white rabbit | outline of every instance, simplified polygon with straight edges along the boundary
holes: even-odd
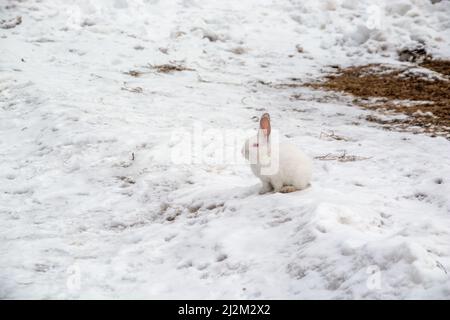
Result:
[[[253,172],[262,182],[263,186],[259,193],[262,194],[271,191],[287,193],[307,188],[310,184],[312,173],[312,163],[311,159],[295,146],[288,143],[278,143],[278,141],[271,141],[271,134],[270,117],[268,113],[264,113],[260,120],[260,127],[257,136],[247,139],[242,149],[242,153],[245,158],[250,161],[250,165]]]

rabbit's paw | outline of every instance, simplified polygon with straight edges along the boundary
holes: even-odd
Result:
[[[297,189],[293,186],[283,186],[280,190],[281,193],[288,193],[297,191]]]

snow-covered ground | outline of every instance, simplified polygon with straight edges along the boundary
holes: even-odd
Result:
[[[396,63],[396,49],[421,40],[435,57],[450,57],[450,1],[433,4],[428,0],[388,1],[375,8],[370,0],[318,1],[271,1],[249,0],[116,1],[9,0],[0,3],[0,20],[10,21],[21,15],[22,23],[12,28],[0,28],[0,298],[228,298],[345,299],[450,298],[450,140],[388,131],[363,119],[370,112],[351,106],[351,99],[329,100],[329,94],[302,87],[280,85],[298,77],[303,81],[319,77],[329,64],[347,65],[372,62]],[[312,187],[299,193],[258,195],[259,183],[246,164],[203,162],[190,165],[173,163],[174,133],[202,126],[204,146],[215,142],[205,131],[226,135],[257,128],[256,117],[270,111],[273,128],[312,157],[344,153],[366,158],[348,162],[315,160]],[[173,62],[194,70],[160,74],[144,66]],[[145,71],[139,78],[124,73],[131,70]],[[324,132],[346,137],[342,140],[332,140]]]

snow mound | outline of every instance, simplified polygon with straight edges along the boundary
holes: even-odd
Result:
[[[294,8],[290,16],[298,23],[297,31],[301,42],[306,49],[322,55],[340,57],[344,54],[349,57],[361,57],[365,59],[372,55],[388,57],[393,57],[401,48],[424,45],[429,53],[439,56],[444,53],[444,57],[448,56],[450,46],[447,35],[450,30],[450,25],[448,19],[450,12],[450,5],[448,1],[433,3],[428,0],[409,1],[405,0],[383,1],[368,1],[346,0],[308,1],[297,1],[293,0]]]

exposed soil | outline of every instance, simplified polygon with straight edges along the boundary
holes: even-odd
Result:
[[[155,71],[158,73],[169,73],[185,71],[195,71],[194,69],[188,68],[182,65],[173,63],[168,63],[170,64],[166,64],[156,65],[148,64],[147,66],[143,66],[147,69],[150,69]],[[123,73],[134,77],[139,77],[145,74],[147,74],[151,72],[149,71],[132,70]]]
[[[431,60],[429,61],[425,61],[425,62],[421,64],[421,66],[442,74],[448,76],[450,76],[450,60]]]
[[[172,64],[153,65],[149,65],[150,68],[155,70],[160,73],[168,73],[184,71],[195,71],[194,69],[188,68],[182,65],[176,64],[174,64],[170,63]]]
[[[450,61],[444,60],[426,60],[418,67],[407,66],[403,67],[376,64],[372,64],[342,69],[338,67],[336,73],[327,76],[323,82],[306,84],[311,87],[348,93],[355,96],[354,103],[368,109],[375,109],[387,114],[403,114],[408,116],[399,119],[387,120],[381,117],[369,116],[367,120],[377,122],[389,129],[398,129],[405,130],[415,127],[420,127],[421,131],[434,136],[439,135],[450,139]]]

